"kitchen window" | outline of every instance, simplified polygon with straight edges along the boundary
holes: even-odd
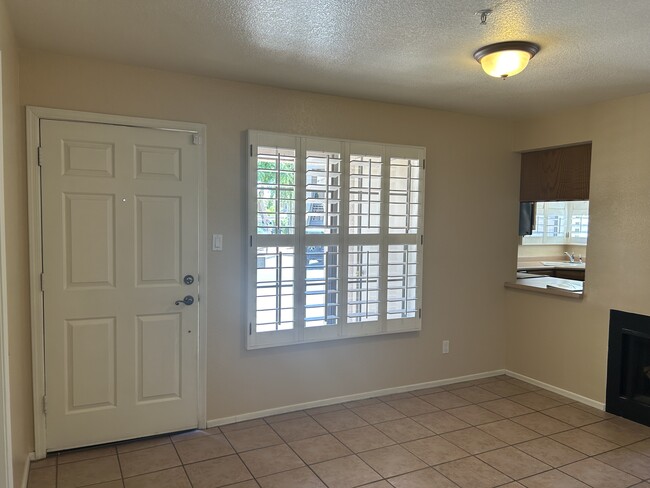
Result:
[[[401,146],[299,136],[249,130],[248,247],[248,300],[247,343],[248,349],[361,336],[421,330],[421,302],[425,149],[421,147]]]
[[[535,207],[535,224],[531,235],[523,236],[522,245],[538,245],[542,244],[567,245],[586,245],[588,236],[589,220],[589,201],[564,201],[562,202],[536,202]]]

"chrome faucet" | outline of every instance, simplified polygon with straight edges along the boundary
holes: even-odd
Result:
[[[575,262],[575,254],[573,252],[569,253],[570,252],[564,252],[568,257],[570,262],[573,263]]]

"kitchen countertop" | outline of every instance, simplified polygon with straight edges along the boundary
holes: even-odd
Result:
[[[585,263],[571,263],[562,257],[550,257],[524,258],[517,261],[517,280],[505,283],[505,287],[535,292],[579,299],[583,298],[583,288],[584,282],[575,280],[559,278],[543,275],[537,275],[534,271],[570,270],[571,269],[585,271]]]
[[[518,272],[518,279],[513,282],[506,282],[505,287],[510,288],[537,292],[566,297],[579,299],[583,298],[583,282],[574,280],[564,279],[545,276],[532,275],[528,277],[520,278]]]

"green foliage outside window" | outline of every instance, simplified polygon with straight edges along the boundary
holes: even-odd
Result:
[[[258,234],[293,234],[295,225],[295,161],[281,161],[281,156],[276,159],[259,159],[257,165],[257,184]]]

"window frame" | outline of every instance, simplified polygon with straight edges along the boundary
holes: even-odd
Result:
[[[421,331],[425,189],[426,148],[422,147],[397,145],[249,130],[247,148],[247,229],[246,242],[247,284],[246,307],[247,311],[246,332],[246,348],[251,349],[414,331]],[[295,211],[294,234],[257,234],[257,215],[258,203],[257,186],[258,150],[259,146],[295,149]],[[258,332],[256,327],[257,271],[257,247],[287,246],[294,248],[293,289],[293,329]],[[314,234],[306,232],[306,201],[307,151],[320,151],[340,154],[340,186],[338,234]],[[338,319],[336,325],[305,327],[306,248],[313,245],[338,246]],[[351,154],[373,155],[381,157],[381,194],[380,233],[371,235],[349,233],[349,171]],[[362,322],[348,322],[348,254],[349,246],[379,245],[379,314],[377,320]],[[388,224],[391,158],[419,160],[418,197],[418,223],[417,234],[390,234]],[[387,319],[388,259],[389,245],[414,245],[417,254],[416,275],[416,305],[414,317]]]
[[[537,220],[540,204],[544,204],[543,217],[543,228],[540,235],[528,235],[522,237],[522,245],[526,246],[543,245],[572,245],[585,246],[587,245],[589,229],[589,200],[583,201],[552,201],[536,202],[534,218]],[[548,204],[557,204],[559,203],[563,204],[564,232],[562,237],[552,236],[547,235],[549,215],[546,206]],[[580,216],[584,215],[584,209],[585,205],[587,210],[586,214],[588,219],[587,226],[587,237],[572,237],[572,220],[574,216]]]

